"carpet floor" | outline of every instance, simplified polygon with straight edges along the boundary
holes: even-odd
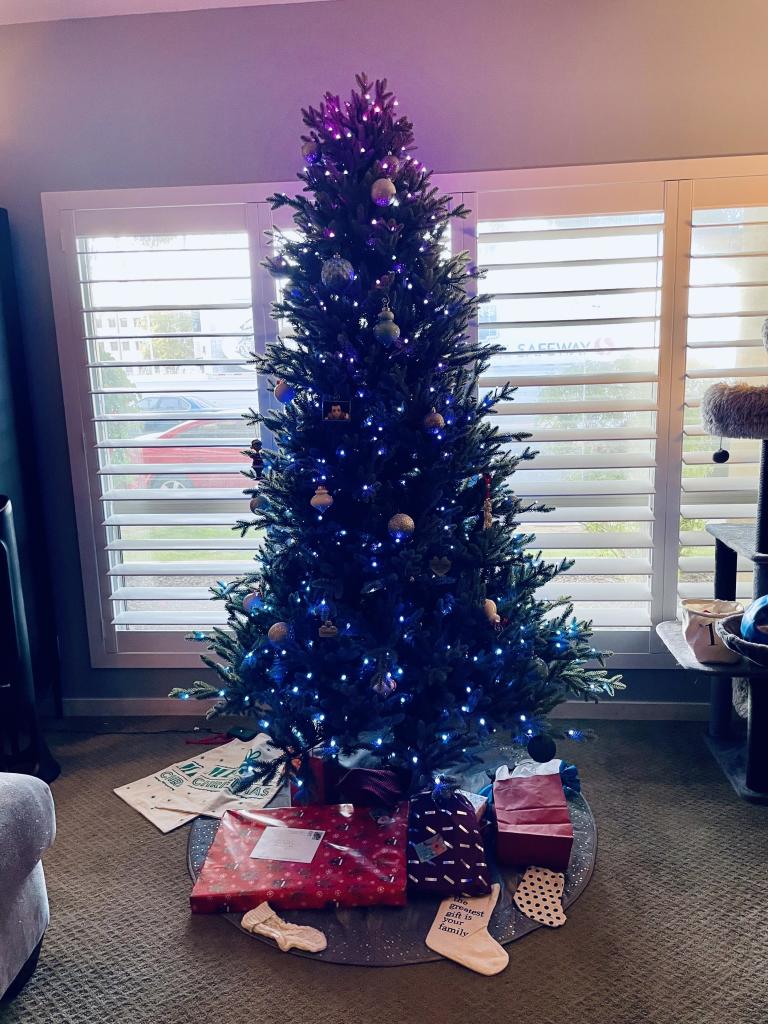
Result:
[[[164,723],[132,720],[124,734],[60,731],[49,734],[63,773],[53,786],[58,818],[58,838],[45,860],[53,916],[37,972],[16,1001],[0,1010],[1,1024],[337,1024],[448,1024],[525,1022],[551,1024],[766,1024],[768,1017],[768,808],[741,803],[717,769],[701,739],[700,723],[600,723],[598,740],[562,751],[578,763],[599,828],[598,863],[593,879],[561,930],[541,929],[511,946],[508,970],[492,979],[476,975],[450,962],[382,969],[327,965],[283,954],[245,936],[222,919],[189,915],[187,899],[190,887],[185,867],[186,827],[165,836],[110,792],[115,786],[132,781],[190,753],[183,733],[136,734],[138,729],[160,730]]]

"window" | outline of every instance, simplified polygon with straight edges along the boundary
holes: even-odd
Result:
[[[510,380],[519,385],[513,401],[499,410],[501,425],[530,433],[539,457],[520,466],[513,485],[521,497],[556,506],[553,514],[526,513],[522,524],[546,557],[573,557],[573,568],[546,587],[547,596],[573,595],[578,613],[594,619],[599,645],[618,651],[617,668],[668,663],[652,627],[675,614],[681,597],[710,595],[713,548],[706,521],[749,521],[754,515],[758,443],[724,440],[732,459],[722,466],[710,461],[717,442],[703,434],[698,413],[702,392],[713,380],[768,382],[768,364],[759,335],[768,310],[768,156],[646,164],[436,176],[435,183],[473,212],[450,233],[452,251],[466,250],[487,275],[481,290],[492,294],[473,330],[502,346],[480,385],[485,390]],[[77,507],[79,537],[93,663],[103,665],[197,665],[197,652],[182,638],[189,629],[223,622],[222,608],[209,600],[209,586],[248,569],[260,540],[232,532],[232,522],[247,510],[244,449],[251,439],[241,412],[267,406],[271,393],[246,363],[278,332],[269,312],[279,286],[260,266],[272,243],[266,231],[291,232],[287,210],[272,214],[265,200],[276,186],[238,186],[45,195],[43,200]],[[739,595],[751,593],[749,567],[740,565]]]

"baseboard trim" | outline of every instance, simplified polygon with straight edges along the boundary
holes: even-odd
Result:
[[[551,717],[559,719],[654,721],[702,721],[708,718],[709,707],[706,703],[679,701],[622,701],[603,701],[597,704],[578,701],[568,701],[554,709]],[[64,698],[63,705],[65,717],[87,717],[186,716],[202,718],[210,702],[194,700],[177,700],[166,698]]]
[[[597,704],[577,701],[568,701],[555,708],[550,715],[554,719],[578,719],[628,721],[707,721],[709,716],[709,707],[707,703],[680,701],[631,701],[623,700],[601,702]]]

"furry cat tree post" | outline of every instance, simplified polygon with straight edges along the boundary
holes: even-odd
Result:
[[[702,424],[709,434],[717,438],[756,439],[761,441],[761,453],[759,471],[755,537],[755,552],[768,554],[768,386],[744,384],[733,385],[718,383],[710,387],[703,396],[701,410]],[[759,597],[768,593],[768,565],[756,561],[754,577],[754,596]],[[728,458],[728,452],[722,448],[713,457],[715,462],[725,462]],[[768,350],[768,319],[763,323],[762,334],[764,347]]]

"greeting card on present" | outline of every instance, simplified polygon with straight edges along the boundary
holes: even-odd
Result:
[[[312,805],[271,810],[226,811],[189,899],[194,913],[246,911],[267,900],[275,909],[320,908],[332,903],[344,906],[405,905],[406,880],[405,852],[407,839],[408,803],[404,801],[388,813],[350,805]],[[275,835],[278,830],[295,830],[296,835],[283,838]]]

